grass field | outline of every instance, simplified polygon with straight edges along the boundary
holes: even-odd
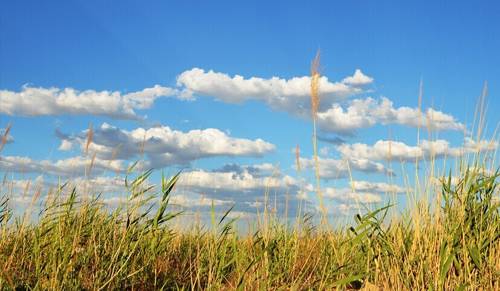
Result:
[[[129,202],[111,212],[100,202],[100,198],[84,199],[75,191],[63,185],[47,195],[38,219],[34,222],[21,217],[13,218],[7,195],[2,199],[0,219],[0,284],[3,289],[132,289],[137,290],[152,289],[267,290],[271,289],[316,290],[334,289],[403,290],[500,290],[500,217],[498,199],[498,175],[478,164],[473,167],[463,166],[460,177],[443,179],[434,199],[416,201],[414,206],[395,218],[387,216],[391,205],[357,214],[353,225],[335,229],[323,224],[313,225],[311,216],[304,214],[292,225],[287,226],[277,217],[268,213],[260,215],[267,222],[251,235],[241,235],[235,229],[234,221],[228,215],[213,217],[212,226],[194,227],[187,231],[174,231],[171,221],[183,218],[181,213],[171,212],[168,201],[178,177],[164,178],[160,193],[154,194],[153,189],[141,186],[147,179],[150,171],[128,182],[130,193]],[[158,207],[148,208],[148,201],[159,195]],[[39,198],[33,197],[33,205]]]

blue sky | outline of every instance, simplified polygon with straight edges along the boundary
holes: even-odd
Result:
[[[169,173],[181,168],[191,179],[185,181],[178,203],[190,204],[202,194],[225,205],[231,202],[238,204],[242,213],[252,211],[250,204],[262,198],[267,177],[276,178],[275,192],[282,198],[284,192],[294,196],[298,191],[308,194],[306,200],[312,208],[317,204],[311,184],[312,171],[310,167],[312,124],[303,90],[308,90],[309,66],[317,50],[321,50],[321,74],[328,78],[322,86],[320,137],[340,138],[344,144],[320,142],[321,159],[332,162],[320,165],[324,171],[335,169],[339,172],[350,161],[354,177],[363,187],[350,194],[349,178],[323,177],[322,184],[333,208],[351,209],[354,200],[369,203],[385,200],[387,189],[381,183],[393,182],[395,187],[404,187],[400,161],[411,171],[416,154],[424,160],[429,149],[418,145],[414,114],[418,108],[419,82],[423,84],[423,110],[432,107],[443,119],[435,124],[434,147],[443,151],[439,155],[457,157],[458,147],[470,152],[475,145],[486,151],[493,151],[497,144],[473,145],[464,140],[464,131],[471,128],[476,103],[484,82],[488,82],[489,138],[499,120],[495,112],[500,106],[497,96],[500,89],[500,39],[497,31],[500,26],[500,5],[494,1],[423,1],[408,3],[397,1],[253,1],[249,2],[223,1],[212,2],[174,1],[1,1],[0,8],[0,129],[12,124],[10,141],[1,152],[0,171],[16,180],[37,179],[50,183],[57,176],[80,178],[86,175],[74,163],[87,161],[94,152],[103,168],[86,179],[111,177],[135,160],[144,156],[144,167],[165,168]],[[382,156],[388,140],[399,143],[401,154],[392,164],[394,177],[388,177],[389,164]],[[83,139],[91,122],[95,131],[95,145],[85,157],[82,153]],[[301,149],[303,173],[296,174],[294,149],[298,143]],[[121,163],[111,166],[110,150],[122,148]],[[144,130],[148,146],[139,154],[137,138]],[[231,182],[244,184],[239,191],[230,186]],[[142,97],[129,98],[131,92],[143,92]],[[142,90],[156,86],[158,93]],[[214,130],[221,139],[213,142]],[[118,116],[125,110],[131,110],[127,116]],[[114,107],[110,100],[122,102]]]

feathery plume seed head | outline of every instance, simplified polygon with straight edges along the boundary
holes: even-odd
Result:
[[[320,59],[320,52],[319,49],[311,65],[311,105],[312,115],[313,119],[316,119],[317,114],[319,106],[320,99],[319,92],[319,87],[320,75],[319,71]]]
[[[86,175],[89,176],[90,176],[90,173],[94,165],[96,157],[96,152],[94,152],[89,164],[88,169],[87,167]]]
[[[85,154],[89,153],[88,152],[89,147],[92,142],[93,138],[93,127],[91,122],[89,125],[89,128],[87,134],[87,139],[85,149]]]
[[[11,124],[9,123],[6,128],[2,136],[0,143],[0,152],[8,141],[9,133],[11,128]]]

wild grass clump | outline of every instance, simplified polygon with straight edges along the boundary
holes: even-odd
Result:
[[[175,219],[183,220],[182,213],[172,211],[169,206],[169,199],[179,176],[163,178],[158,194],[147,183],[151,170],[126,183],[130,193],[127,202],[112,211],[101,202],[101,197],[79,196],[75,189],[63,184],[44,198],[37,219],[14,217],[9,206],[8,195],[0,199],[0,284],[2,289],[48,289],[52,290],[97,289],[207,289],[211,290],[336,289],[358,289],[387,290],[391,289],[438,290],[500,290],[500,216],[497,198],[499,173],[467,168],[454,183],[450,177],[442,179],[440,188],[442,203],[432,211],[431,203],[422,201],[418,211],[409,211],[389,220],[388,212],[393,205],[387,205],[375,210],[357,214],[352,226],[335,229],[316,228],[312,223],[311,214],[305,214],[298,222],[300,227],[290,228],[274,219],[264,228],[258,229],[251,235],[242,235],[236,230],[235,219],[229,219],[231,208],[219,218],[212,212],[212,226],[198,226],[182,231],[175,231],[171,222]]]

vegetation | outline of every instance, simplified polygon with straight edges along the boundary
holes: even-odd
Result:
[[[212,226],[194,228],[189,231],[175,232],[169,222],[181,213],[171,212],[168,206],[170,195],[179,176],[162,179],[160,195],[152,195],[154,188],[144,186],[151,170],[126,183],[130,193],[128,202],[123,206],[111,211],[102,204],[99,196],[89,200],[78,196],[75,190],[63,185],[47,195],[38,219],[30,223],[28,219],[14,218],[6,195],[0,203],[0,284],[3,289],[165,289],[253,290],[286,289],[356,289],[365,288],[373,290],[404,289],[427,290],[500,290],[500,216],[497,196],[499,172],[490,173],[479,168],[466,169],[454,184],[451,178],[441,180],[441,207],[433,208],[430,203],[419,202],[415,208],[389,221],[387,214],[391,205],[356,215],[354,226],[338,229],[314,227],[309,213],[302,217],[294,227],[287,227],[275,217],[269,216],[269,223],[250,236],[240,235],[235,229],[234,219],[229,219],[230,209],[217,220],[214,213]]]

